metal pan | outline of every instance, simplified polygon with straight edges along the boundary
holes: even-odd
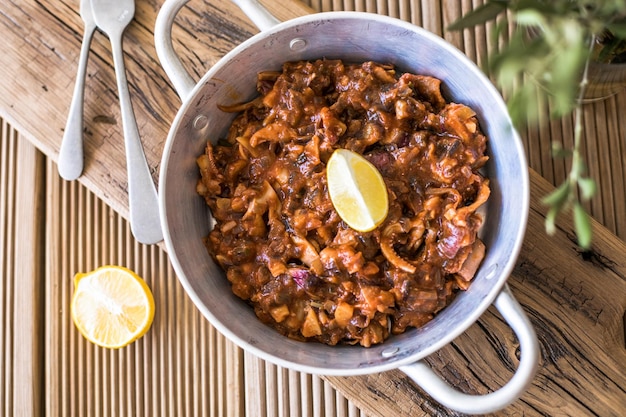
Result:
[[[526,316],[505,283],[514,266],[524,237],[529,207],[529,184],[528,171],[521,140],[513,127],[500,94],[474,63],[450,44],[430,32],[400,20],[370,13],[336,12],[313,14],[281,23],[254,1],[235,1],[262,31],[228,53],[197,82],[185,70],[172,46],[171,31],[175,16],[188,0],[166,0],[157,18],[155,41],[159,58],[183,102],[169,132],[161,165],[159,188],[161,219],[168,254],[182,284],[199,310],[217,329],[242,348],[276,364],[303,372],[330,375],[353,375],[379,372],[399,368],[444,406],[466,413],[486,413],[501,409],[517,399],[531,382],[538,365],[539,351],[536,336]],[[205,201],[196,194],[195,187],[199,175],[195,160],[203,151],[207,140],[223,137],[234,116],[218,111],[217,104],[248,100],[255,96],[256,75],[259,71],[280,69],[285,61],[322,58],[357,62],[371,60],[396,64],[399,70],[434,76],[442,80],[444,97],[468,105],[477,112],[482,129],[489,139],[490,161],[486,167],[492,190],[487,206],[482,238],[487,247],[487,254],[471,286],[426,325],[391,338],[382,344],[368,348],[356,346],[332,346],[294,341],[270,330],[256,318],[252,309],[233,294],[224,273],[207,254],[203,241],[213,222]],[[486,395],[473,395],[460,392],[443,381],[422,359],[449,343],[474,323],[492,303],[516,334],[521,346],[521,359],[517,370],[503,387]]]

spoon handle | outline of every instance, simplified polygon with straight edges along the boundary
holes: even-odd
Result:
[[[95,24],[85,25],[78,65],[77,74],[72,99],[61,145],[58,162],[58,168],[60,176],[64,179],[69,181],[77,179],[81,174],[83,170],[84,161],[83,150],[83,110],[86,70],[91,40],[96,28]]]
[[[145,157],[132,107],[126,76],[122,47],[122,37],[120,32],[110,36],[120,102],[125,145],[128,177],[128,185],[130,220],[132,233],[140,243],[151,244],[161,241],[163,237],[160,222],[157,192]]]

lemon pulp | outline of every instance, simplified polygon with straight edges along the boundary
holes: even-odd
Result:
[[[110,348],[121,348],[136,340],[145,334],[150,327],[154,316],[154,301],[153,296],[147,284],[134,272],[124,267],[107,265],[85,274],[76,274],[74,281],[75,288],[71,306],[72,318],[79,332],[88,340],[100,346]]]
[[[373,230],[383,222],[388,213],[388,198],[387,189],[382,176],[375,166],[358,153],[345,149],[336,149],[329,159],[326,168],[326,173],[329,193],[332,204],[339,215],[346,224],[357,231],[365,232]]]

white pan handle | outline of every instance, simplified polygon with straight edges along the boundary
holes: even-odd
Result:
[[[276,25],[281,22],[275,17],[263,6],[257,0],[232,0],[248,17],[261,31],[263,31]]]
[[[505,407],[518,399],[530,384],[537,370],[539,361],[539,347],[536,335],[530,323],[523,310],[510,291],[506,284],[495,300],[494,305],[516,334],[520,344],[521,357],[518,368],[510,381],[497,390],[486,395],[472,395],[463,393],[450,386],[422,360],[399,368],[412,379],[434,399],[448,408],[468,414],[481,414],[492,413]]]
[[[160,10],[155,23],[155,45],[157,54],[166,74],[172,82],[180,98],[184,101],[196,85],[194,80],[184,67],[180,59],[174,49],[172,41],[172,27],[176,16],[180,10],[189,0],[166,0]],[[260,30],[265,30],[281,22],[273,16],[261,5],[255,0],[233,0]]]

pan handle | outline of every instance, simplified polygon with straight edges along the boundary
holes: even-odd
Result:
[[[493,392],[483,395],[472,395],[463,393],[451,387],[422,360],[399,368],[419,385],[433,398],[440,403],[454,410],[470,414],[482,414],[491,413],[505,407],[518,399],[530,384],[537,370],[539,361],[539,347],[537,338],[534,330],[523,310],[512,294],[506,283],[504,287],[495,300],[494,305],[519,338],[521,356],[518,368],[513,376],[505,385]]]
[[[274,16],[263,6],[256,0],[232,0],[250,19],[262,32],[276,25],[281,22]]]
[[[177,93],[184,102],[195,86],[196,82],[184,67],[180,59],[174,49],[172,41],[172,28],[175,17],[182,8],[189,0],[166,0],[160,10],[155,23],[155,45],[157,54],[166,74],[172,82]],[[260,4],[255,0],[232,0],[252,21],[260,30],[265,30],[281,22],[271,14]]]

